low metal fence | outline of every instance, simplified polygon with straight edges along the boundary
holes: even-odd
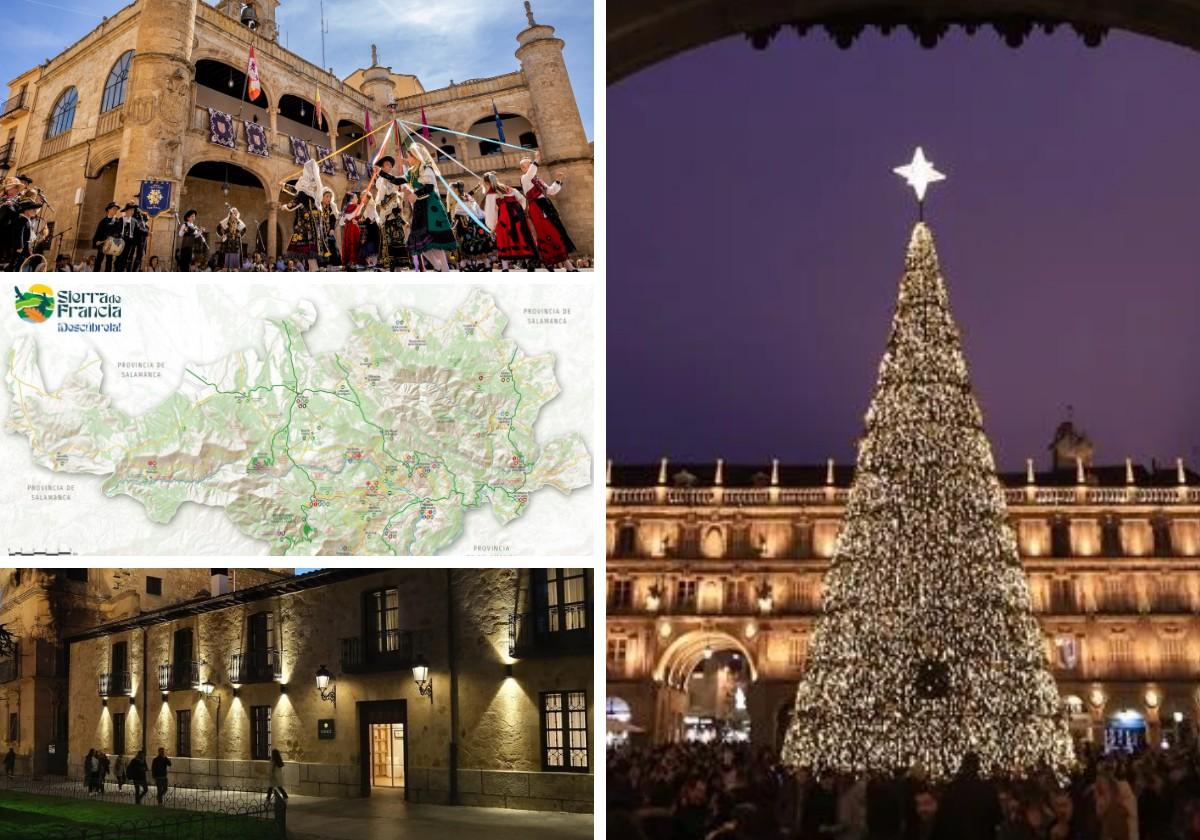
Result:
[[[61,776],[0,776],[0,807],[5,792],[83,800],[130,806],[130,818],[81,828],[77,826],[23,827],[20,836],[32,840],[226,840],[286,840],[286,799],[267,802],[265,790],[168,786],[161,804],[172,812],[158,812],[157,788],[152,779],[138,806],[133,783],[118,784],[110,775],[104,783],[90,788],[86,780]],[[0,838],[11,836],[0,827]],[[133,808],[146,809],[134,816]]]

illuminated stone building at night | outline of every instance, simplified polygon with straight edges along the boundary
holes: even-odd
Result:
[[[292,572],[280,570],[138,569],[0,569],[0,623],[16,641],[14,653],[0,658],[0,708],[4,729],[0,744],[12,747],[17,755],[18,773],[65,773],[67,768],[67,638],[103,623],[214,593],[226,592],[288,577]]]
[[[288,791],[315,796],[402,796],[406,801],[590,813],[592,809],[593,620],[591,571],[579,569],[512,570],[329,569],[187,601],[100,625],[70,638],[69,763],[77,768],[90,748],[127,756],[164,747],[172,760],[173,785],[265,790],[272,748],[280,750],[285,761],[284,782]]]
[[[840,526],[854,468],[830,463],[816,466],[671,463],[609,466],[607,497],[607,707],[610,737],[666,741],[685,738],[734,737],[776,747],[781,743],[821,602],[822,583]],[[1078,736],[1117,748],[1174,738],[1200,716],[1200,477],[1180,461],[1170,466],[1093,465],[1091,442],[1070,423],[1063,423],[1051,446],[1051,469],[1000,475],[1036,611],[1044,626],[1046,653]]]

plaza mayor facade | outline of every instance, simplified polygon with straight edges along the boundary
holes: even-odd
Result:
[[[188,208],[198,210],[198,222],[211,233],[230,205],[238,207],[254,248],[272,256],[284,252],[292,231],[292,214],[280,208],[291,198],[280,190],[280,182],[298,177],[297,148],[314,160],[353,143],[330,161],[322,177],[340,201],[347,191],[363,188],[370,175],[367,159],[377,152],[385,132],[376,133],[370,155],[363,140],[368,112],[373,130],[387,124],[393,114],[413,124],[428,120],[431,141],[477,174],[495,170],[502,183],[519,184],[522,153],[488,141],[499,138],[496,115],[503,119],[507,142],[540,152],[547,171],[564,173],[564,187],[554,202],[581,253],[593,251],[593,157],[554,27],[537,21],[529,4],[511,3],[513,27],[502,39],[513,38],[517,66],[493,76],[456,81],[444,88],[426,90],[418,78],[379,64],[401,46],[363,44],[363,65],[343,80],[281,45],[276,15],[281,0],[221,0],[213,6],[201,0],[136,0],[55,56],[10,80],[7,100],[0,107],[0,173],[29,175],[50,201],[51,234],[64,234],[58,251],[77,259],[95,252],[90,238],[108,203],[135,201],[142,181],[168,180],[174,187],[172,204],[180,217],[165,212],[152,224],[149,252],[170,265],[175,230]],[[255,47],[263,91],[251,100],[246,75],[251,44]],[[232,148],[213,142],[213,112],[232,124]],[[440,166],[447,181],[461,179],[472,189],[477,180],[444,157]],[[252,152],[248,137],[255,124],[263,130],[266,148]],[[438,128],[482,138],[466,138]]]
[[[609,738],[665,741],[725,737],[779,748],[821,604],[822,584],[840,527],[854,467],[829,463],[811,466],[672,463],[665,459],[656,464],[607,466],[607,710]],[[1069,422],[1061,424],[1051,445],[1049,468],[1000,475],[1036,611],[1044,629],[1045,651],[1077,737],[1117,750],[1180,738],[1200,717],[1200,479],[1180,461],[1167,465],[1092,465],[1092,443]]]

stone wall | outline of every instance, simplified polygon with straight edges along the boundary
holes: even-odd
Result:
[[[250,706],[270,706],[273,744],[288,761],[288,779],[302,794],[352,796],[361,794],[360,702],[405,700],[409,796],[413,801],[448,802],[451,730],[446,570],[391,570],[71,645],[70,760],[74,768],[91,746],[112,751],[111,714],[125,712],[128,751],[138,749],[144,734],[148,754],[162,746],[175,753],[177,710],[192,710],[191,756],[172,767],[178,783],[214,784],[254,784],[266,777],[267,762],[250,760]],[[459,779],[462,803],[555,810],[590,810],[593,774],[541,773],[540,691],[586,689],[593,708],[591,656],[550,657],[515,661],[508,657],[508,620],[526,572],[511,570],[464,570],[453,572],[460,727],[458,733]],[[345,673],[341,661],[341,640],[362,637],[364,593],[386,587],[399,589],[400,627],[415,632],[414,649],[429,661],[433,698],[419,696],[410,668],[370,673]],[[281,682],[230,685],[228,656],[242,649],[247,616],[263,610],[273,612],[281,660]],[[192,627],[202,680],[211,680],[217,687],[209,698],[192,689],[162,694],[156,682],[157,666],[170,660],[174,630]],[[112,697],[104,704],[97,695],[97,675],[107,670],[113,641],[128,642],[135,697]],[[320,699],[314,676],[322,665],[335,674],[336,704]],[[336,738],[317,739],[319,719],[333,719]],[[142,662],[143,636],[147,653],[144,673]]]

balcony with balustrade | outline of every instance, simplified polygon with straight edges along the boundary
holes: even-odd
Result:
[[[412,667],[415,650],[415,634],[410,630],[390,629],[361,636],[342,638],[340,642],[342,671],[346,673],[372,673],[405,670]]]
[[[10,140],[0,146],[0,170],[9,170],[15,166],[16,160],[17,145],[15,140]]]
[[[28,90],[21,90],[18,94],[6,100],[0,107],[0,123],[4,123],[14,119],[28,112],[30,108]]]
[[[238,685],[257,683],[279,682],[282,678],[281,652],[273,647],[230,654],[228,666],[228,676],[231,684]]]
[[[158,684],[161,692],[177,691],[198,689],[200,685],[200,663],[196,660],[179,662],[161,663],[158,668]]]
[[[592,651],[592,638],[590,605],[586,603],[574,603],[548,607],[535,611],[511,614],[509,621],[509,654],[517,658],[576,653],[581,655]]]
[[[122,696],[132,696],[132,681],[131,674],[127,672],[106,672],[100,674],[98,678],[98,695],[103,698]]]

